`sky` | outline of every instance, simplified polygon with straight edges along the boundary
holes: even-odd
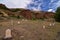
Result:
[[[9,8],[24,8],[32,10],[35,10],[38,11],[36,10],[40,11],[38,10],[47,11],[51,12],[52,10],[52,12],[56,11],[57,7],[59,7],[60,5],[60,0],[0,0],[0,3],[4,4]]]

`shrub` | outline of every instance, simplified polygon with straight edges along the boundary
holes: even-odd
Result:
[[[60,22],[60,7],[58,7],[55,14],[54,19],[55,17],[55,21]]]

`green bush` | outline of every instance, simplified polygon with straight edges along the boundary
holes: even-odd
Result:
[[[15,16],[14,15],[10,16],[12,18],[23,19],[24,17],[20,15],[21,16]]]
[[[18,9],[13,9],[10,11],[15,12],[16,12],[20,10],[21,9],[16,8]]]
[[[55,17],[55,21],[60,22],[60,7],[58,7],[55,14],[54,19]]]

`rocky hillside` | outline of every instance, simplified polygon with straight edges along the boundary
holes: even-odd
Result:
[[[6,5],[0,4],[0,17],[11,18],[9,17],[20,18],[33,19],[42,19],[47,18],[51,18],[55,15],[53,14],[55,13],[51,12],[39,11],[34,11],[26,9],[19,8],[13,9],[15,8],[9,9],[5,6]]]

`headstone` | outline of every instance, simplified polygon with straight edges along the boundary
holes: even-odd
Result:
[[[20,24],[19,20],[18,23],[19,24]]]
[[[25,36],[20,36],[22,38]]]
[[[45,27],[47,26],[43,25],[43,29],[45,29]]]
[[[55,24],[56,23],[51,24],[54,26]]]
[[[25,21],[25,19],[22,19],[22,21]]]
[[[50,26],[52,26],[51,22],[49,25]]]
[[[11,33],[11,29],[7,29],[5,32],[5,37],[3,38],[11,38],[12,37]]]

